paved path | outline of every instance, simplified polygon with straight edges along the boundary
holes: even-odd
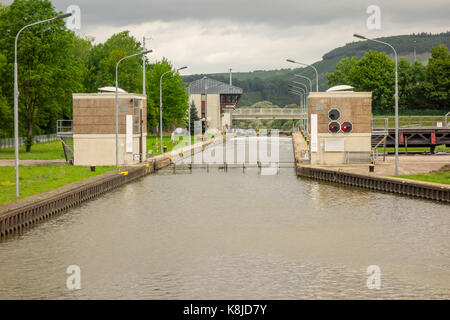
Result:
[[[54,160],[20,160],[18,164],[26,166],[39,165],[45,165],[60,164],[64,164],[66,163],[65,159],[58,159]],[[14,166],[14,159],[0,159],[0,166]]]
[[[408,174],[427,173],[438,170],[444,166],[450,164],[450,155],[399,155],[399,175]],[[375,170],[374,175],[385,176],[391,176],[395,174],[395,156],[386,156],[386,162],[379,161],[375,166]],[[334,166],[330,165],[326,166],[314,165],[314,167],[321,167],[336,170],[340,169],[341,171],[365,174],[369,173],[367,164],[362,165],[346,165]]]

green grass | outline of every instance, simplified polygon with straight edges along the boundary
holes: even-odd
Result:
[[[439,183],[444,184],[450,184],[450,171],[446,171],[444,172],[436,172],[420,174],[406,175],[399,175],[398,177],[429,182]]]
[[[25,152],[25,146],[19,147],[19,160],[47,160],[64,159],[64,153],[62,147],[61,141],[53,141],[49,142],[32,145],[31,152]],[[0,159],[14,159],[14,148],[8,148],[6,149],[0,149]]]
[[[431,148],[427,147],[408,147],[408,152],[421,151],[425,151],[429,152]],[[446,147],[445,145],[439,145],[441,146],[436,146],[435,151],[436,152],[440,149],[445,149],[446,151],[450,151],[450,147]],[[394,152],[396,148],[392,147],[387,147],[386,150],[388,152]],[[399,152],[404,152],[405,150],[405,148],[403,147],[399,147]],[[382,150],[382,146],[380,146],[380,151]]]
[[[20,166],[19,170],[20,198],[15,198],[14,167],[0,167],[0,205],[22,198],[54,189],[70,183],[78,181],[110,171],[116,168],[112,166],[97,166],[95,172],[90,172],[90,167],[81,166],[59,165],[41,165],[37,166]]]
[[[159,141],[159,137],[153,136],[147,136],[147,149],[148,151],[152,150],[153,152],[153,156],[155,156],[161,154],[160,150]],[[163,136],[163,145],[167,146],[167,152],[173,151],[172,150],[171,136]],[[183,147],[187,145],[183,142],[187,142],[189,138],[185,135],[184,140],[180,141],[179,142],[174,144],[173,149],[175,150]],[[195,136],[191,136],[191,144],[197,143],[202,141],[200,140],[195,139]],[[213,137],[208,135],[205,139],[207,140]],[[155,145],[158,141],[158,148],[157,150]]]

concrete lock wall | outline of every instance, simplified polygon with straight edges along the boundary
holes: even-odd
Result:
[[[98,94],[73,94],[73,127],[74,149],[74,165],[116,165],[115,116],[115,93],[100,93]],[[146,160],[146,138],[147,134],[146,115],[146,97],[138,94],[119,94],[119,120],[118,125],[119,133],[118,154],[119,165],[128,165],[138,163]],[[129,137],[129,145],[127,149],[127,133]],[[129,117],[128,132],[127,129],[127,115]]]
[[[311,164],[323,164],[321,165],[352,163],[350,161],[366,162],[370,162],[371,142],[371,129],[372,107],[371,92],[311,92],[308,99],[309,105],[308,116],[310,123],[309,128],[309,132],[311,139],[310,149],[311,157]],[[345,133],[341,130],[336,133],[331,133],[329,129],[330,120],[328,114],[331,109],[337,109],[340,113],[340,117],[337,121],[341,126],[344,121],[350,121],[353,127],[351,133]],[[316,125],[313,124],[316,117]]]

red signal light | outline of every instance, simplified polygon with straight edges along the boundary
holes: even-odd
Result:
[[[329,123],[328,128],[330,133],[335,133],[339,132],[340,128],[340,124],[338,122],[334,121],[333,121]]]
[[[342,130],[344,133],[348,133],[352,131],[352,123],[348,121],[347,121],[342,124]]]

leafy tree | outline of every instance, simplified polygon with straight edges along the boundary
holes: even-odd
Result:
[[[88,88],[92,92],[97,92],[97,89],[104,86],[115,86],[115,72],[117,62],[123,57],[137,53],[143,50],[141,45],[134,37],[130,36],[129,31],[124,31],[110,37],[104,44],[99,44],[93,48],[88,67],[92,73],[96,75],[91,81],[92,87]],[[120,62],[119,71],[119,87],[129,92],[135,92],[137,93],[142,91],[142,61],[141,57],[134,57]]]
[[[400,58],[398,66],[398,75],[399,97],[399,105],[400,109],[405,109],[409,108],[418,109],[425,107],[427,103],[425,99],[425,94],[423,84],[425,77],[425,68],[420,62],[416,62],[411,65],[405,58]]]
[[[350,76],[353,85],[356,91],[372,91],[373,107],[377,109],[390,110],[394,105],[395,63],[388,58],[386,54],[374,51],[370,51],[358,61],[356,67],[351,69]]]
[[[344,58],[337,63],[334,73],[327,73],[327,77],[329,86],[343,85],[352,83],[352,79],[350,77],[352,70],[357,66],[357,60],[356,56],[351,58]]]
[[[193,135],[194,133],[194,125],[195,121],[199,121],[200,119],[198,115],[198,111],[196,107],[194,102],[193,101],[190,107],[190,134]]]
[[[26,29],[21,33],[18,43],[19,104],[20,122],[21,133],[25,132],[27,139],[27,151],[31,151],[31,143],[34,130],[40,127],[55,127],[56,118],[63,116],[64,108],[71,106],[71,93],[77,91],[81,82],[81,75],[79,62],[74,57],[74,33],[66,29],[64,20],[56,20],[49,23],[34,26]],[[14,42],[16,34],[24,25],[53,17],[58,14],[52,6],[51,2],[47,0],[16,0],[11,5],[0,11],[0,50],[7,58],[7,64],[4,79],[4,91],[7,95],[9,105],[13,105],[13,78]]]
[[[440,108],[447,112],[450,108],[450,54],[447,47],[443,45],[441,45],[432,49],[432,55],[426,68],[426,79],[424,83],[426,94],[431,106]]]
[[[147,95],[147,106],[148,124],[149,128],[158,126],[159,120],[160,90],[160,79],[162,74],[166,72],[162,80],[162,105],[163,129],[169,127],[169,125],[181,126],[185,126],[185,120],[187,116],[188,102],[188,95],[184,84],[179,73],[172,69],[172,66],[166,58],[161,59],[163,60],[154,64],[151,69],[146,75]]]
[[[12,109],[8,105],[7,98],[2,94],[2,90],[0,86],[0,138],[5,137],[12,137]],[[6,57],[0,53],[0,78],[3,79],[6,66]]]

